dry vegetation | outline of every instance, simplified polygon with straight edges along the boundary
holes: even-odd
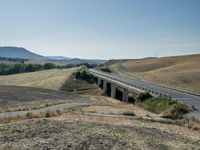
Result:
[[[200,138],[199,123],[194,120],[182,120],[178,121],[162,118],[162,114],[156,114],[143,109],[135,105],[121,102],[105,96],[100,96],[102,91],[95,85],[82,80],[77,80],[73,74],[74,70],[60,70],[57,69],[53,70],[4,77],[0,78],[0,83],[8,82],[6,79],[16,85],[24,86],[31,85],[31,80],[36,80],[34,86],[38,88],[10,86],[0,85],[0,110],[4,112],[9,111],[21,111],[35,109],[34,111],[26,111],[25,116],[8,117],[1,118],[3,113],[0,113],[0,150],[17,149],[70,149],[75,150],[98,149],[100,150],[115,149],[125,150],[130,149],[152,150],[185,149],[200,149]],[[88,105],[78,105],[71,107],[67,107],[67,105],[79,103]],[[62,107],[55,107],[60,103],[67,103]],[[41,112],[37,109],[46,107],[45,111]],[[49,105],[55,108],[50,110]],[[58,91],[59,88],[66,91]],[[50,90],[52,87],[57,90]],[[50,87],[46,85],[47,83],[51,85]],[[41,89],[43,88],[51,88],[49,89]],[[77,95],[76,93],[81,94],[83,95]],[[57,80],[59,84],[58,87]]]
[[[115,61],[108,63],[110,69],[114,72],[122,75],[126,75],[159,84],[167,85],[178,88],[192,91],[200,93],[200,60],[200,55],[198,54],[196,55],[177,56],[171,57],[157,58],[153,58],[137,60],[133,60]]]
[[[98,95],[102,95],[102,90],[94,83],[90,83],[84,80],[78,79],[77,79],[75,74],[72,74],[65,82],[60,89],[64,91],[73,92],[79,94],[83,94]]]
[[[57,90],[60,89],[60,88],[68,78],[77,68],[73,68],[69,69],[54,69],[42,71],[35,72],[29,73],[25,73],[21,74],[4,76],[0,76],[0,85],[12,85],[30,87],[41,88]]]
[[[27,117],[32,120],[29,120],[0,125],[0,149],[75,149],[81,150],[84,149],[97,149],[101,150],[114,149],[132,149],[145,150],[176,149],[200,149],[200,132],[191,130],[183,127],[155,122],[151,122],[135,118],[138,115],[137,110],[141,109],[135,106],[121,103],[113,103],[111,106],[112,100],[108,100],[109,106],[102,106],[98,105],[81,108],[62,114],[46,112],[42,117],[50,118],[48,119],[40,119],[38,114],[27,114]],[[135,116],[122,116],[122,113],[126,113],[129,109],[137,115]],[[115,116],[110,116],[110,114],[115,114]],[[104,100],[102,104],[105,104]]]

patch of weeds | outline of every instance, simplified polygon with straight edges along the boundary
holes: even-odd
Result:
[[[73,112],[78,111],[82,111],[82,108],[87,107],[90,105],[85,105],[83,106],[79,106],[67,108],[64,108],[64,110]]]
[[[99,69],[104,72],[111,73],[111,70],[107,67],[103,67],[99,68]]]
[[[112,136],[112,137],[116,136],[122,138],[128,137],[128,132],[127,132],[124,130],[114,128],[110,129],[112,128],[104,128],[92,127],[88,129],[90,133],[99,134],[108,136]]]
[[[16,116],[14,117],[9,117],[1,118],[0,120],[0,124],[3,123],[8,123],[15,122],[21,120],[23,120],[25,118],[21,116]]]
[[[26,116],[28,119],[39,118],[41,116],[37,113],[29,112],[26,114]]]
[[[48,118],[58,116],[59,114],[57,112],[48,110],[44,113],[44,117]]]
[[[137,98],[136,102],[142,102],[150,98],[152,98],[152,95],[150,93],[146,92],[144,93],[140,93]]]
[[[183,117],[183,115],[193,110],[192,109],[192,108],[184,104],[182,104],[174,100],[168,98],[162,97],[154,97],[152,96],[148,93],[142,93],[138,95],[136,99],[135,104],[151,112],[156,113],[158,114],[163,113],[163,117],[166,118],[175,119],[179,119]]]
[[[122,115],[131,116],[136,116],[134,112],[130,111],[126,111],[128,112],[123,112]]]
[[[164,118],[177,119],[182,119],[184,114],[189,113],[191,110],[191,108],[190,108],[186,105],[178,103],[176,103],[169,108],[169,109],[164,112],[162,117]]]

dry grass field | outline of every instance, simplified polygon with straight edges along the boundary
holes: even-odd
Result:
[[[184,89],[200,93],[200,54],[195,55],[176,56],[172,57],[154,58],[136,60],[114,61],[112,61],[114,62],[109,64],[109,69],[110,68],[112,72],[117,73],[121,75],[126,75],[131,77],[135,77],[140,79],[159,84],[167,85],[173,87],[181,89]]]
[[[72,110],[58,116],[50,118],[39,118],[14,122],[6,124],[0,124],[0,148],[5,150],[10,149],[55,149],[84,150],[88,149],[91,150],[95,149],[100,150],[116,149],[125,150],[129,149],[148,150],[172,150],[186,149],[191,150],[200,148],[200,132],[171,124],[166,124],[153,121],[154,122],[140,119],[140,116],[144,116],[147,112],[135,106],[121,103],[110,98],[103,97],[99,97],[98,101],[92,100],[97,102],[94,106],[90,106]],[[129,116],[121,115],[128,110],[134,112],[136,116]],[[155,114],[149,114],[152,118]],[[93,100],[93,97],[89,98]]]
[[[45,107],[53,102],[66,102],[66,105],[74,103],[88,103],[88,106],[83,107],[69,108],[65,107],[65,111],[57,115],[49,117],[40,116],[36,113],[33,113],[32,116],[28,115],[28,118],[22,118],[18,117],[14,118],[0,118],[0,149],[5,150],[14,149],[12,150],[21,149],[68,149],[74,150],[91,149],[103,150],[112,149],[117,149],[128,150],[126,149],[156,150],[165,149],[163,150],[180,149],[200,149],[200,133],[197,129],[193,130],[186,127],[182,127],[171,123],[167,123],[167,118],[165,123],[156,119],[162,119],[159,114],[154,114],[134,105],[121,102],[108,97],[93,95],[77,95],[73,93],[68,93],[64,91],[59,91],[43,89],[38,89],[25,87],[5,86],[0,86],[0,107],[3,112],[8,111],[23,111],[23,109],[36,109],[33,107]]]
[[[55,69],[40,71],[36,72],[19,74],[13,75],[4,76],[0,76],[0,85],[9,85],[22,86],[29,87],[42,88],[55,90],[59,90],[62,85],[64,84],[65,80],[67,80],[74,71],[78,69],[76,68],[72,68],[68,69]]]

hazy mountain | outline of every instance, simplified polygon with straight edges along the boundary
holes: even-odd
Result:
[[[102,64],[106,62],[106,60],[102,60],[90,59],[86,59],[72,58],[74,59],[62,60],[57,60],[57,64],[58,63],[62,65],[75,64],[81,64],[85,63],[92,64],[99,64],[97,65]]]
[[[0,47],[0,55],[1,57],[16,58],[28,59],[39,60],[43,60],[47,59],[46,57],[33,53],[23,48],[17,47]]]
[[[23,48],[17,47],[0,47],[0,57],[17,58],[32,60],[32,61],[29,62],[38,63],[53,63],[61,65],[76,64],[81,64],[85,63],[92,64],[101,64],[105,62],[105,60],[86,59],[73,58],[61,56],[44,56],[33,53]]]
[[[49,59],[54,60],[69,60],[73,59],[73,58],[62,56],[45,56]]]

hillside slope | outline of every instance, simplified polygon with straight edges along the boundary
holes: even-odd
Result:
[[[69,69],[54,69],[42,71],[34,72],[30,73],[26,73],[14,75],[4,76],[0,76],[0,85],[11,85],[22,86],[40,88],[51,89],[55,90],[59,90],[62,85],[64,84],[67,79],[77,68],[73,68]]]
[[[33,53],[23,48],[15,47],[0,47],[0,55],[1,57],[16,58],[28,59],[43,60],[47,59],[46,57]]]
[[[168,85],[169,86],[181,89],[184,89],[200,93],[200,54],[195,55],[176,56],[172,57],[154,58],[153,58],[138,60],[123,60],[110,62],[107,66],[112,70],[112,72],[122,75],[127,75],[125,76],[140,78],[138,79],[144,80],[158,84]]]

